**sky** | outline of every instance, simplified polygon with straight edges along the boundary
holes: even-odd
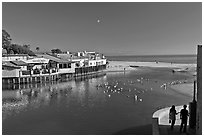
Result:
[[[29,2],[25,3],[21,2],[16,3],[12,2],[2,2],[2,29],[4,29],[11,35],[12,43],[21,44],[31,44],[31,50],[35,51],[36,47],[40,47],[40,51],[47,52],[57,47],[63,51],[96,51],[108,55],[160,55],[183,54],[196,54],[197,45],[202,44],[202,2],[192,3],[177,3],[179,2],[171,3],[152,3],[148,2],[144,3],[134,2],[130,3],[122,2],[92,2],[79,2],[75,3],[69,2],[54,2],[43,2],[33,3]]]

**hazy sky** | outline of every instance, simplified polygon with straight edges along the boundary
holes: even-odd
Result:
[[[111,54],[118,55],[130,54],[135,55],[146,55],[169,54],[196,54],[197,45],[202,43],[202,3],[140,3],[136,2],[130,3],[92,3],[88,2],[82,3],[72,3],[70,2],[64,3],[7,3],[2,3],[2,28],[6,30],[12,37],[12,43],[23,44],[30,44],[33,51],[38,45],[41,51],[49,51],[54,48],[58,48],[62,50],[77,51],[83,50],[92,51],[94,50],[109,55]]]

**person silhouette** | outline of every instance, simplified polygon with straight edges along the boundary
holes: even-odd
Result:
[[[185,105],[184,105],[182,110],[180,112],[181,125],[180,126],[180,132],[182,132],[182,128],[184,133],[186,132],[187,122],[189,114],[187,108],[186,110],[187,106]]]
[[[173,104],[169,112],[169,123],[171,123],[171,130],[173,130],[176,119],[176,115],[179,113],[177,113],[174,105]]]

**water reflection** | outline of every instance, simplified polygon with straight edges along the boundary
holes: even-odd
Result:
[[[3,119],[8,115],[9,111],[24,111],[41,107],[50,106],[57,106],[64,105],[61,103],[64,103],[68,108],[71,101],[71,106],[73,102],[79,104],[83,107],[83,106],[90,107],[88,106],[93,106],[94,102],[101,101],[104,99],[96,92],[100,92],[96,90],[95,85],[98,83],[104,82],[106,80],[106,76],[100,76],[102,77],[88,79],[84,80],[75,80],[64,82],[39,83],[35,84],[14,85],[9,89],[16,89],[14,90],[3,90],[2,95],[3,115]],[[26,107],[26,110],[22,110],[25,109]]]
[[[163,107],[175,103],[180,104],[188,102],[191,98],[185,96],[171,91],[169,87],[175,80],[180,81],[188,77],[170,73],[165,71],[165,72],[156,73],[158,76],[151,74],[135,72],[123,73],[108,73],[107,75],[95,78],[85,79],[80,79],[64,82],[56,82],[40,84],[32,84],[21,87],[25,89],[7,90],[3,90],[3,120],[3,125],[4,129],[13,129],[10,127],[15,127],[19,124],[28,129],[30,133],[36,132],[31,128],[27,127],[27,125],[20,122],[23,120],[31,121],[29,127],[39,128],[39,123],[42,123],[42,130],[40,127],[39,131],[49,131],[50,135],[54,130],[61,134],[110,134],[116,131],[133,126],[144,124],[151,124],[151,114],[159,107]],[[24,114],[23,118],[15,117],[13,118],[8,116],[17,114],[19,117],[18,113]],[[30,116],[34,113],[38,120],[32,122],[32,116]],[[7,115],[11,120],[5,119]],[[166,88],[160,86],[166,84]],[[168,76],[165,80],[164,76]],[[23,113],[27,111],[31,113]],[[14,124],[19,121],[20,123]],[[23,129],[18,131],[23,131]]]

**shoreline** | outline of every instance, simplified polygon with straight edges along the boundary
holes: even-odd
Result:
[[[154,62],[143,62],[125,61],[109,61],[109,63],[106,70],[103,71],[108,72],[118,72],[132,71],[132,70],[136,71],[140,69],[141,71],[141,69],[146,67],[151,68],[168,68],[173,70],[176,69],[183,69],[188,68],[188,70],[184,72],[177,72],[180,73],[187,73],[190,75],[195,76],[196,74],[196,64],[182,64],[159,62],[158,63]],[[183,80],[182,82],[173,84],[169,86],[172,90],[174,90],[179,93],[184,94],[188,96],[193,96],[193,80]],[[137,67],[130,67],[131,65]],[[125,67],[125,71],[124,70]],[[175,73],[177,73],[176,71]]]
[[[108,63],[106,70],[103,71],[108,72],[113,72],[124,71],[137,70],[137,68],[146,67],[163,68],[169,68],[176,72],[176,71],[180,72],[179,71],[183,73],[189,73],[193,75],[196,75],[196,64],[183,64],[173,63],[157,62],[142,62],[126,61],[109,61],[109,65]],[[136,66],[134,67],[129,67],[131,66]]]

